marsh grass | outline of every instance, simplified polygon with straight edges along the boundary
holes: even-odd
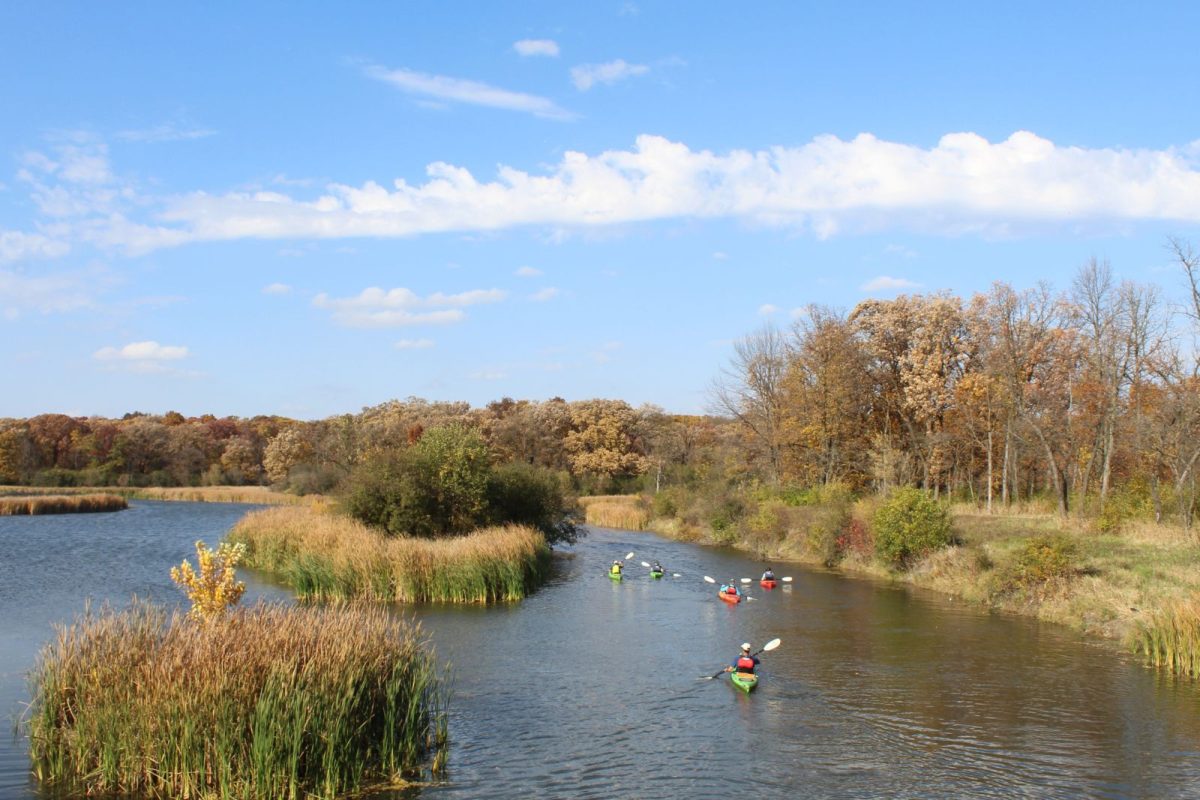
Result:
[[[110,494],[87,494],[85,495],[53,495],[0,497],[0,516],[34,515],[105,512],[122,510],[128,507],[126,499],[118,495]]]
[[[275,508],[253,512],[242,518],[229,533],[228,541],[246,544],[245,566],[274,574],[304,598],[342,600],[360,597],[378,601],[481,603],[520,600],[543,581],[549,567],[550,551],[543,535],[531,527],[510,525],[482,529],[464,536],[433,539],[390,537],[347,517],[301,508]]]
[[[263,486],[152,487],[131,488],[127,487],[105,486],[101,487],[57,487],[53,489],[54,496],[74,496],[103,493],[134,499],[193,502],[241,503],[272,505],[307,505],[324,502],[324,498],[319,495],[308,495],[302,496],[279,492]],[[44,487],[0,486],[0,498],[47,494],[48,490]]]
[[[1190,599],[1174,601],[1149,613],[1146,618],[1138,621],[1133,630],[1131,641],[1134,651],[1144,656],[1148,662],[1155,666],[1193,677],[1200,677],[1200,599],[1194,596]]]
[[[400,621],[380,609],[354,605],[332,609],[263,604],[237,610],[213,625],[197,625],[181,614],[136,601],[128,610],[87,613],[44,648],[30,676],[32,704],[27,722],[33,771],[46,786],[72,794],[239,798],[331,797],[374,787],[399,785],[429,764],[435,772],[444,765],[446,738],[443,688],[420,628]]]
[[[645,504],[638,495],[595,495],[579,497],[578,503],[584,509],[585,521],[589,525],[638,531],[645,530],[649,524],[651,515]]]

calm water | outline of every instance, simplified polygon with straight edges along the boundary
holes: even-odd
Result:
[[[1103,645],[1050,625],[985,615],[933,597],[791,568],[776,569],[795,578],[793,589],[753,590],[755,601],[728,608],[702,579],[753,576],[762,566],[735,553],[670,542],[648,535],[595,529],[574,551],[559,558],[552,583],[521,604],[483,609],[421,608],[416,612],[453,670],[450,771],[445,781],[419,791],[420,798],[553,797],[725,798],[738,789],[766,797],[1200,797],[1200,688],[1160,677]],[[247,507],[139,502],[120,514],[0,519],[0,702],[9,710],[26,698],[23,675],[54,622],[70,619],[88,598],[124,601],[131,593],[177,603],[166,569],[189,554],[194,538],[214,542]],[[743,639],[760,645],[774,636],[784,639],[781,648],[764,655],[759,690],[747,698],[722,680],[697,680],[730,660]],[[33,797],[23,745],[0,736],[0,797]],[[632,550],[635,562],[656,558],[683,577],[653,581],[636,565],[620,585],[607,580],[605,565]],[[282,596],[279,589],[251,578],[249,596]]]

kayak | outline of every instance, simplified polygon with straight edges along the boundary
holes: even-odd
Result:
[[[768,589],[773,589],[777,584],[777,579],[763,579],[759,582],[761,586]]]
[[[650,571],[650,577],[654,579],[659,579],[663,577],[664,573],[660,571]]]
[[[615,581],[622,581],[622,573],[618,572],[615,573],[610,571],[608,574],[610,578]]]
[[[735,604],[739,603],[741,600],[741,596],[729,594],[724,592],[718,591],[718,595],[720,599],[728,603]]]
[[[731,682],[734,686],[748,694],[756,688],[758,680],[756,674],[735,672],[730,673]]]

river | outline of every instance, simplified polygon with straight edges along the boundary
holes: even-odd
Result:
[[[737,791],[768,797],[1103,797],[1107,798],[1200,797],[1200,686],[1154,673],[1106,644],[1036,621],[990,615],[935,596],[778,564],[777,573],[795,577],[790,588],[750,590],[754,600],[729,608],[701,578],[754,577],[763,566],[734,551],[698,547],[640,533],[595,529],[575,547],[558,556],[550,583],[522,603],[488,608],[427,606],[397,611],[420,619],[454,678],[450,709],[451,754],[446,779],[400,796],[428,798],[725,798]],[[81,612],[86,600],[124,602],[133,594],[175,604],[182,599],[166,575],[200,537],[213,545],[248,506],[133,501],[130,510],[111,514],[0,518],[0,709],[17,712],[27,697],[23,676],[54,625]],[[760,686],[751,697],[734,690],[725,679],[703,680],[733,658],[742,640],[759,646],[777,636],[783,645],[763,657]],[[36,798],[23,742],[0,735],[0,797]],[[287,597],[286,592],[250,574],[247,600]],[[615,584],[604,575],[608,562],[635,552],[626,580]],[[654,582],[638,562],[658,558],[669,576]]]

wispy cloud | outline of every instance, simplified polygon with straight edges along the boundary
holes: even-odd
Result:
[[[560,290],[554,287],[548,287],[542,289],[530,296],[530,300],[537,302],[545,302],[553,299],[559,296]]]
[[[262,292],[269,295],[281,295],[290,293],[293,289],[290,285],[276,282],[263,287]]]
[[[0,314],[9,321],[19,319],[25,311],[30,310],[45,314],[69,312],[92,306],[93,300],[85,286],[92,285],[85,276],[73,274],[62,274],[42,276],[29,276],[17,271],[0,269]]]
[[[780,311],[780,308],[772,304],[764,304],[759,307],[758,312],[760,315],[767,316],[772,315]]]
[[[581,91],[587,91],[597,84],[604,84],[609,85],[633,77],[648,74],[650,67],[640,64],[629,64],[622,59],[618,59],[613,61],[600,64],[585,64],[574,67],[570,70],[571,79],[576,88]]]
[[[546,39],[525,39],[517,41],[513,45],[513,49],[520,55],[524,57],[540,56],[547,57],[557,57],[560,51],[559,46],[554,40]]]
[[[541,276],[544,273],[540,270],[530,266],[520,266],[514,273],[516,276],[524,278],[529,278]]]
[[[711,256],[712,259],[716,261],[723,261],[727,260],[729,256],[726,252],[722,251],[714,251]]]
[[[184,346],[174,346],[160,345],[157,341],[149,340],[130,343],[119,348],[110,346],[104,347],[96,351],[93,355],[96,360],[105,361],[151,362],[172,361],[188,357],[188,348]]]
[[[118,140],[130,142],[145,143],[155,143],[194,140],[208,137],[217,134],[215,130],[203,128],[187,128],[168,123],[144,129],[126,130],[118,132],[115,136]]]
[[[435,343],[433,340],[425,338],[419,339],[403,339],[399,340],[394,343],[395,348],[401,350],[428,349],[434,347]]]
[[[538,117],[560,120],[571,120],[575,116],[547,98],[509,90],[472,80],[424,73],[402,68],[390,69],[378,66],[369,66],[364,71],[368,77],[387,83],[409,94],[451,102],[524,112]]]
[[[499,289],[473,290],[456,294],[435,293],[423,298],[406,288],[397,288],[387,291],[377,287],[370,287],[356,296],[348,298],[331,298],[325,293],[318,294],[313,301],[314,306],[332,311],[335,322],[351,327],[392,327],[457,323],[465,318],[464,307],[480,304],[500,302],[506,298],[507,293]]]
[[[35,259],[49,259],[61,257],[70,251],[70,244],[53,239],[39,233],[28,233],[20,231],[0,230],[0,263],[5,263]]]
[[[911,288],[918,288],[920,284],[904,278],[899,278],[888,276],[879,276],[859,286],[861,290],[866,292],[877,291],[896,291]]]

